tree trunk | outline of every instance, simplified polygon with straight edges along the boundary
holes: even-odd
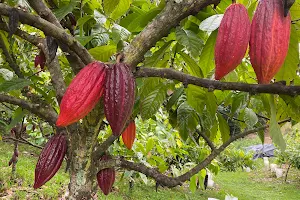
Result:
[[[93,199],[97,191],[96,175],[97,173],[96,169],[92,161],[92,153],[95,146],[98,142],[97,137],[99,132],[99,128],[104,115],[103,113],[103,109],[99,103],[95,110],[89,114],[83,121],[80,128],[75,128],[72,126],[73,131],[69,131],[69,137],[70,139],[68,147],[68,157],[70,161],[70,167],[69,171],[70,177],[69,190],[69,194],[68,199],[73,200],[83,200]]]

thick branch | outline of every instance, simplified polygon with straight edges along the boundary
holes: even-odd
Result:
[[[84,63],[87,64],[93,61],[93,59],[87,50],[87,49],[82,46],[75,38],[68,34],[65,30],[60,28],[53,24],[41,18],[41,17],[30,14],[21,10],[18,10],[19,18],[21,23],[27,24],[31,26],[35,27],[41,30],[47,35],[51,36],[57,39],[66,45],[79,56]],[[0,14],[6,16],[8,16],[12,9],[12,7],[6,5],[1,3],[0,6]]]
[[[279,94],[283,94],[293,96],[300,94],[300,86],[288,86],[281,84],[277,83],[271,84],[252,84],[233,82],[224,82],[206,79],[198,78],[170,68],[160,69],[150,68],[146,68],[142,67],[135,73],[135,77],[159,77],[164,78],[181,81],[185,84],[191,84],[202,87],[207,88],[210,90],[235,90],[240,91],[249,92],[253,94],[260,93]]]
[[[105,169],[103,168],[119,167],[140,172],[151,178],[155,179],[160,185],[170,187],[174,187],[181,184],[189,179],[203,169],[225,149],[229,145],[233,142],[248,135],[265,129],[269,127],[269,125],[268,125],[246,131],[232,137],[218,148],[213,150],[209,156],[204,160],[189,171],[182,175],[177,177],[170,177],[160,173],[160,172],[153,168],[148,167],[142,163],[136,163],[126,160],[122,157],[104,162],[102,161],[98,163],[98,170]],[[277,123],[281,124],[290,121],[290,118]]]
[[[33,104],[22,99],[16,98],[11,96],[0,94],[0,102],[6,102],[12,104],[17,105],[35,114],[51,124],[55,124],[57,117],[57,115],[55,111],[50,107],[43,105],[37,104]]]
[[[198,13],[202,9],[211,4],[218,4],[221,0],[183,0],[178,3],[172,0],[173,1],[168,1],[165,7],[161,13],[150,23],[149,23],[139,35],[135,37],[128,48],[125,52],[125,62],[134,67],[143,60],[144,55],[150,48],[154,46],[156,42],[169,33],[171,29],[177,26],[181,20],[189,16],[190,15]]]
[[[52,23],[58,27],[62,29],[63,29],[59,21],[50,9],[45,5],[43,1],[37,0],[30,0],[28,1],[30,5],[38,14],[40,16],[44,19]],[[75,73],[76,74],[78,73],[80,69],[84,67],[84,64],[80,58],[64,44],[61,43],[59,44],[62,50],[68,54],[66,56],[69,62]]]
[[[36,46],[38,46],[41,42],[42,44],[43,39],[33,35],[31,35],[26,32],[19,29],[17,29],[17,30],[14,34],[27,41]],[[6,24],[4,23],[0,23],[0,29],[5,31],[8,32],[9,32],[9,30]]]

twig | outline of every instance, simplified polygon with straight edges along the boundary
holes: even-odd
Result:
[[[26,140],[25,141],[23,140],[17,139],[10,137],[3,137],[3,140],[11,140],[15,141],[16,140],[21,143],[23,144],[27,144],[34,147],[41,149],[43,148],[43,147],[33,144]]]
[[[206,134],[198,130],[195,131],[205,140],[205,141],[211,149],[211,150],[215,150],[215,147],[211,140],[205,135]]]

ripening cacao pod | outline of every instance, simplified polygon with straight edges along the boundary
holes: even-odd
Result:
[[[291,22],[290,14],[286,17],[284,17],[284,11],[283,4],[282,0],[261,0],[258,5],[252,21],[251,29],[250,46],[250,51],[249,53],[251,62],[257,77],[259,83],[265,84],[269,83],[274,76],[280,69],[283,64],[288,51],[290,34]]]
[[[134,121],[131,121],[127,127],[122,134],[122,138],[125,145],[129,150],[132,148],[136,135],[136,126]]]
[[[251,28],[249,17],[246,9],[243,4],[238,4],[234,3],[227,8],[225,12],[219,28],[215,48],[215,62],[216,66],[215,75],[215,79],[219,80],[232,71],[240,64],[246,52],[250,38],[250,26]]]
[[[121,134],[125,125],[131,114],[134,103],[135,97],[135,81],[130,69],[126,64],[122,63],[117,63],[107,70],[107,74],[105,87],[104,100],[104,108],[106,117],[112,129],[113,134],[117,136]]]
[[[108,195],[110,192],[115,181],[115,172],[114,168],[108,168],[100,170],[97,174],[97,181],[100,188],[105,195]],[[111,159],[112,158],[108,155],[103,155],[101,159],[101,161],[103,161]]]
[[[103,93],[106,74],[106,64],[96,61],[89,64],[82,69],[76,76],[72,81],[66,91],[62,99],[60,106],[60,113],[57,120],[56,125],[59,126],[67,126],[81,119],[87,115],[95,106],[97,104]]]
[[[34,63],[36,68],[38,65],[40,65],[41,70],[44,70],[45,62],[46,64],[46,59],[44,54],[41,50],[38,56],[37,54],[37,57],[36,55],[35,59]]]
[[[54,176],[59,169],[62,163],[64,157],[66,153],[67,145],[66,139],[64,135],[60,133],[55,135],[47,142],[40,155],[35,169],[35,176],[34,189],[36,189],[42,186],[43,185]]]

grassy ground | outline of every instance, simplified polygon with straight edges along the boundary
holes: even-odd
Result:
[[[257,163],[258,169],[249,173],[240,171],[238,172],[220,172],[214,179],[216,184],[215,188],[204,191],[198,190],[192,194],[186,186],[178,187],[171,189],[163,188],[159,188],[157,193],[153,183],[147,185],[137,182],[132,190],[129,190],[127,181],[120,181],[117,178],[114,190],[108,197],[99,196],[99,199],[107,199],[111,200],[124,199],[134,199],[169,200],[180,200],[184,199],[191,200],[206,199],[210,197],[218,198],[223,200],[226,194],[231,194],[242,200],[300,200],[300,171],[294,169],[289,173],[288,182],[284,184],[283,179],[277,179],[269,172],[261,170],[262,166],[262,160]],[[10,181],[11,172],[11,168],[7,166],[12,154],[13,145],[6,143],[0,142],[0,198],[7,199],[58,199],[64,194],[68,181],[68,175],[63,171],[64,165],[57,175],[39,190],[33,190],[32,187],[34,179],[34,169],[38,156],[39,151],[30,147],[21,145],[20,150],[19,162],[17,164],[17,177],[15,181]]]

